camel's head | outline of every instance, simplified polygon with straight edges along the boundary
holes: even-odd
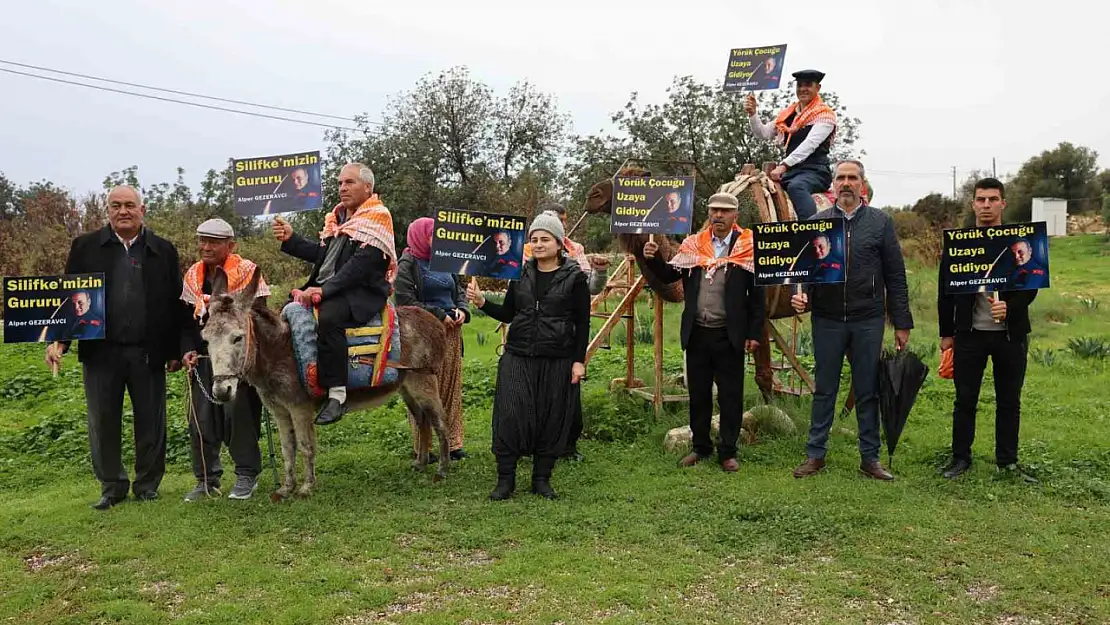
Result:
[[[612,213],[613,179],[609,178],[594,184],[590,189],[584,204],[584,210],[588,213]],[[628,166],[618,172],[617,176],[651,176],[651,171],[635,166]]]
[[[263,305],[256,297],[261,271],[256,269],[250,281],[242,291],[233,295],[227,294],[227,277],[222,268],[218,267],[212,280],[212,293],[208,307],[209,316],[202,331],[202,337],[206,341],[213,374],[212,399],[223,404],[234,399],[239,382],[250,367],[250,361],[258,349],[257,336],[253,327],[251,312],[252,306]]]

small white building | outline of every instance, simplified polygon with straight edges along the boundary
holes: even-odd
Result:
[[[1048,236],[1067,236],[1067,203],[1066,199],[1037,197],[1032,199],[1032,222],[1046,222],[1046,231]]]

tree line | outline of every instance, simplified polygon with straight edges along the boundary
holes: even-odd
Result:
[[[375,171],[377,191],[394,214],[399,249],[404,247],[405,225],[441,206],[531,216],[543,201],[561,201],[576,220],[591,184],[612,176],[629,158],[640,159],[657,175],[696,173],[696,199],[699,209],[720,185],[732,179],[744,164],[781,159],[781,148],[753,137],[739,96],[687,76],[675,78],[659,103],[650,103],[633,92],[624,106],[611,114],[614,131],[589,134],[572,134],[569,114],[559,108],[555,97],[522,80],[500,94],[460,66],[422,77],[412,88],[391,98],[378,121],[365,114],[355,117],[356,132],[333,130],[323,135],[325,206],[333,206],[339,198],[334,180],[340,166],[347,161],[363,161]],[[180,246],[183,263],[195,257],[193,229],[198,222],[217,215],[229,221],[242,235],[244,251],[263,264],[276,285],[301,274],[303,266],[262,244],[263,224],[234,215],[230,164],[207,171],[196,191],[186,184],[180,167],[175,182],[145,183],[135,166],[105,175],[102,190],[74,196],[47,181],[20,186],[0,173],[0,275],[51,274],[61,272],[70,238],[105,224],[104,189],[126,182],[143,190],[150,226]],[[1097,169],[1097,153],[1087,148],[1064,143],[1027,161],[1007,185],[1012,220],[1028,219],[1032,197],[1041,195],[1070,198],[1069,213],[1097,210],[1110,192],[1110,171]],[[971,178],[955,200],[933,193],[910,206],[887,209],[915,215],[930,226],[957,226],[967,214]],[[823,92],[823,97],[840,119],[833,157],[858,157],[855,145],[862,122],[851,116],[835,92]],[[574,237],[595,252],[613,248],[606,219],[587,219]],[[792,82],[777,90],[756,93],[761,113],[767,119],[794,99]],[[299,231],[314,232],[322,226],[323,210],[296,214],[291,220]]]

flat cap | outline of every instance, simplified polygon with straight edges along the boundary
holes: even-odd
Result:
[[[709,197],[708,208],[719,208],[729,210],[738,210],[738,199],[733,194],[723,193],[717,193]]]
[[[234,232],[232,226],[224,220],[219,218],[214,218],[206,221],[199,225],[196,231],[198,236],[221,239],[227,239],[234,238]]]
[[[817,70],[809,69],[794,72],[792,75],[797,81],[808,81],[818,83],[822,81],[825,75],[824,73]]]

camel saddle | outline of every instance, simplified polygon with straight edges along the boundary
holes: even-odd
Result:
[[[401,350],[400,328],[394,307],[388,302],[384,309],[364,326],[346,330],[349,368],[347,388],[352,391],[396,383],[398,379],[398,370],[391,365],[399,362]],[[320,398],[327,394],[327,389],[320,387],[317,375],[317,308],[310,309],[297,302],[291,302],[283,308],[282,315],[290,327],[295,358],[298,364],[298,371],[302,384],[311,397]]]

